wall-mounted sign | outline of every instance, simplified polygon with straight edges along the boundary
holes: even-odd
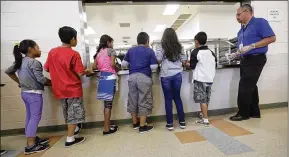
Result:
[[[282,21],[282,19],[281,10],[279,9],[268,9],[268,21]]]

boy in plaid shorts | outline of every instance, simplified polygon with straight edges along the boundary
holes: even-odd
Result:
[[[199,120],[196,121],[197,124],[201,124],[207,126],[209,126],[208,115],[207,110],[208,112],[208,105],[210,101],[211,91],[211,89],[215,75],[216,63],[217,60],[215,54],[206,46],[205,45],[207,41],[207,36],[205,32],[200,32],[195,36],[194,40],[195,44],[195,49],[192,51],[190,61],[190,66],[192,70],[193,68],[194,88],[194,99],[195,103],[200,103],[201,111],[202,113]]]
[[[75,137],[79,132],[81,128],[80,124],[85,121],[85,112],[83,102],[83,94],[82,87],[81,76],[88,74],[90,74],[90,70],[86,70],[82,63],[80,55],[78,52],[73,50],[72,47],[75,47],[77,44],[77,31],[73,28],[65,26],[60,28],[58,33],[61,40],[63,44],[61,46],[54,48],[49,52],[47,60],[44,66],[45,70],[50,73],[52,85],[52,89],[54,94],[56,98],[60,100],[63,108],[63,112],[65,120],[68,126],[68,134],[66,142],[64,147],[70,147],[76,144],[81,143],[86,139],[83,137]]]

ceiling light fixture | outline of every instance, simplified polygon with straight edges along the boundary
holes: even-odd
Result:
[[[159,24],[158,26],[157,24],[154,30],[154,32],[160,32],[165,31],[163,30],[167,27],[166,26],[165,24]]]
[[[178,9],[180,5],[178,4],[170,4],[166,5],[166,7],[163,13],[163,15],[174,15],[175,13]]]

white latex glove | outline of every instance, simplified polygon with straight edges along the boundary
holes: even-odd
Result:
[[[240,53],[238,51],[235,53],[231,53],[233,54],[226,53],[225,55],[228,60],[232,60],[240,56]]]
[[[246,53],[251,50],[255,48],[255,44],[250,44],[252,45],[245,46],[239,49],[239,52],[242,54]]]

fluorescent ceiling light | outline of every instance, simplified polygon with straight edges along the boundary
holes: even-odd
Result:
[[[180,5],[178,4],[170,4],[166,5],[166,7],[163,13],[163,15],[174,15],[177,10],[178,9]]]
[[[160,32],[165,31],[163,30],[167,27],[166,26],[165,24],[159,24],[161,25],[156,25],[155,30],[154,28],[154,32]]]
[[[88,26],[87,29],[84,30],[85,35],[89,35],[94,34],[96,33],[94,29],[91,28],[93,27]]]

